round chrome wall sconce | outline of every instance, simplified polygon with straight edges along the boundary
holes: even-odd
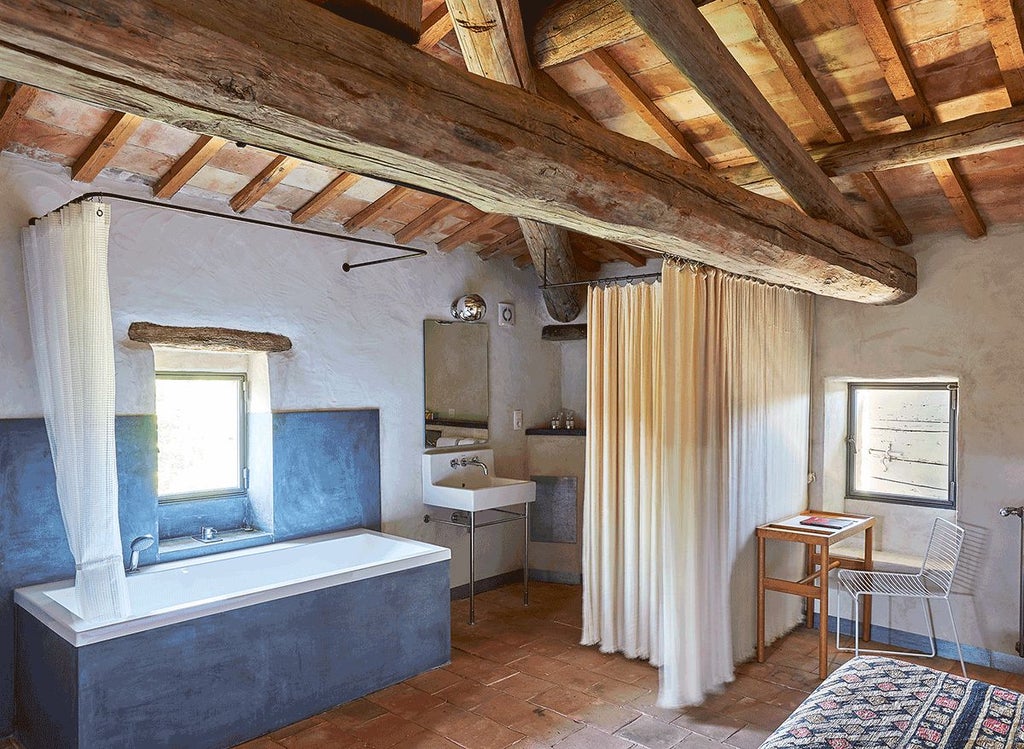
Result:
[[[452,317],[460,321],[472,322],[481,320],[484,316],[486,312],[486,305],[482,297],[476,294],[469,294],[456,299],[452,304],[450,310]]]

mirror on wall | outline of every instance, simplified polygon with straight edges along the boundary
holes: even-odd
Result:
[[[424,320],[425,439],[425,447],[441,447],[485,443],[488,437],[489,382],[488,365],[489,330],[487,324],[432,320]]]

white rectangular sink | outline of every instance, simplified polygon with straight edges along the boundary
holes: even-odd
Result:
[[[481,466],[474,464],[461,465],[462,459],[478,459],[493,473],[493,451],[489,449],[478,449],[452,452],[427,454],[423,456],[423,502],[429,505],[473,512],[531,502],[535,501],[536,487],[534,482],[483,474]],[[453,460],[459,465],[453,466]]]

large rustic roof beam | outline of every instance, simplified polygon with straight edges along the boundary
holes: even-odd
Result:
[[[343,17],[360,24],[377,29],[408,43],[415,44],[421,35],[422,0],[309,0],[309,1]]]
[[[1024,46],[1021,41],[1024,36],[1024,4],[1019,0],[978,0],[986,19],[986,23],[996,57],[1011,104],[1016,105],[1024,104]]]
[[[895,169],[959,157],[1024,146],[1024,105],[967,116],[960,119],[907,131],[872,136],[847,143],[819,147],[809,150],[810,155],[828,176],[837,176]],[[751,186],[772,180],[771,174],[761,163],[752,163],[715,172],[736,185]]]
[[[16,128],[35,99],[38,93],[37,89],[12,82],[4,82],[0,89],[0,151],[5,149]]]
[[[446,0],[467,68],[472,73],[535,93],[537,88],[520,12],[519,0]],[[520,218],[519,223],[535,267],[544,283],[575,282],[578,276],[566,229],[528,219]],[[569,322],[577,317],[582,309],[582,291],[575,286],[544,290],[545,307],[553,319],[560,322]]]
[[[621,0],[628,12],[674,66],[686,76],[703,99],[733,130],[752,152],[769,170],[785,191],[812,217],[827,220],[864,237],[872,237],[872,230],[856,212],[831,180],[817,167],[789,128],[757,88],[697,8],[690,2],[663,3],[658,0]]]
[[[789,33],[785,28],[769,0],[742,0],[742,6],[758,36],[766,47],[803,106],[829,143],[847,142],[851,140],[850,134]],[[882,222],[887,234],[899,245],[908,245],[912,240],[912,235],[874,174],[856,176],[853,181],[855,186]]]
[[[882,0],[850,0],[850,4],[887,83],[910,128],[914,129],[934,124],[936,120],[913,70]],[[929,164],[941,188],[967,235],[975,239],[986,234],[985,224],[977,210],[961,172],[954,162],[947,160],[937,160]]]
[[[839,298],[885,304],[906,299],[916,292],[916,266],[911,256],[725,182],[650,145],[611,132],[528,93],[462,72],[386,35],[334,17],[309,3],[266,0],[261,14],[252,14],[249,0],[222,0],[216,4],[104,0],[104,13],[93,13],[70,0],[0,0],[0,66],[10,78],[38,87],[306,159],[332,167],[449,196],[488,211],[554,223],[576,231],[706,263],[734,272]],[[308,66],[311,49],[318,55],[316,67]]]

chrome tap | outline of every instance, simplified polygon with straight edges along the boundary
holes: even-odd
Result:
[[[126,574],[132,574],[138,571],[140,552],[149,548],[154,544],[154,537],[150,534],[146,534],[136,538],[131,542],[130,547],[131,554],[129,566],[126,570]]]
[[[478,457],[467,458],[463,457],[460,461],[460,465],[464,467],[468,465],[474,465],[478,466],[482,469],[485,476],[489,475],[489,470],[486,464]]]

